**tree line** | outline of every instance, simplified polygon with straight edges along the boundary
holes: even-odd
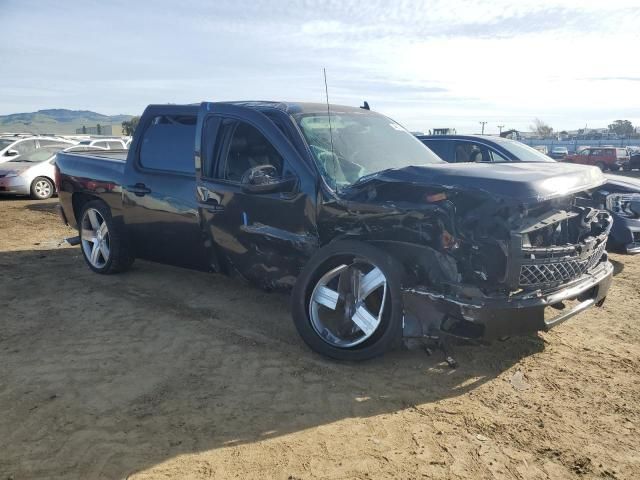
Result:
[[[622,138],[630,138],[640,136],[636,132],[635,128],[631,121],[627,120],[615,120],[614,122],[608,125],[608,132]],[[548,124],[538,118],[536,118],[530,128],[533,133],[542,138],[552,137],[554,134],[554,129]],[[586,135],[590,132],[585,128],[578,130],[578,135]],[[567,131],[561,131],[556,134],[567,135]]]

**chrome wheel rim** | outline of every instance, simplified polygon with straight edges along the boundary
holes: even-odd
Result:
[[[311,324],[317,334],[331,346],[339,348],[350,348],[362,343],[373,336],[378,330],[381,324],[387,301],[387,280],[383,272],[376,265],[359,259],[348,265],[341,264],[323,275],[316,284],[311,294],[309,304],[309,313]]]
[[[91,208],[85,211],[81,224],[81,241],[84,254],[91,265],[96,268],[103,268],[109,260],[110,252],[110,236],[107,224],[104,218],[98,210]]]
[[[38,197],[46,197],[50,196],[52,192],[52,188],[51,184],[47,181],[43,180],[38,180],[35,184],[34,188],[35,192]]]

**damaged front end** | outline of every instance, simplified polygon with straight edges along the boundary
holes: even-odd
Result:
[[[532,202],[473,189],[409,184],[398,190],[397,182],[371,182],[353,196],[353,200],[363,199],[395,209],[385,224],[385,215],[363,220],[367,227],[369,240],[378,243],[402,263],[406,271],[406,280],[403,286],[404,319],[403,332],[405,337],[441,337],[445,335],[488,339],[548,329],[593,305],[602,303],[610,285],[613,269],[607,258],[606,243],[613,221],[608,211],[591,208],[586,193],[576,192]],[[410,197],[414,206],[410,211],[396,196],[400,190],[404,202]],[[545,317],[546,307],[551,307],[554,315]],[[383,231],[387,233],[387,239],[381,238]]]

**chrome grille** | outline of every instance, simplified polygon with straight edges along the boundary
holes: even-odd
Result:
[[[548,262],[540,261],[533,263],[521,265],[519,280],[519,284],[523,287],[542,286],[563,283],[577,278],[592,269],[599,261],[605,250],[606,242],[602,242],[599,246],[594,249],[590,255],[579,257],[570,257]]]

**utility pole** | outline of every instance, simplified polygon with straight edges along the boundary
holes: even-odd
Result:
[[[481,121],[479,122],[482,126],[482,130],[481,134],[484,135],[484,132],[485,124],[489,123],[486,121]]]
[[[504,127],[504,125],[497,125],[497,126],[499,129],[499,133],[501,136],[502,130]]]

